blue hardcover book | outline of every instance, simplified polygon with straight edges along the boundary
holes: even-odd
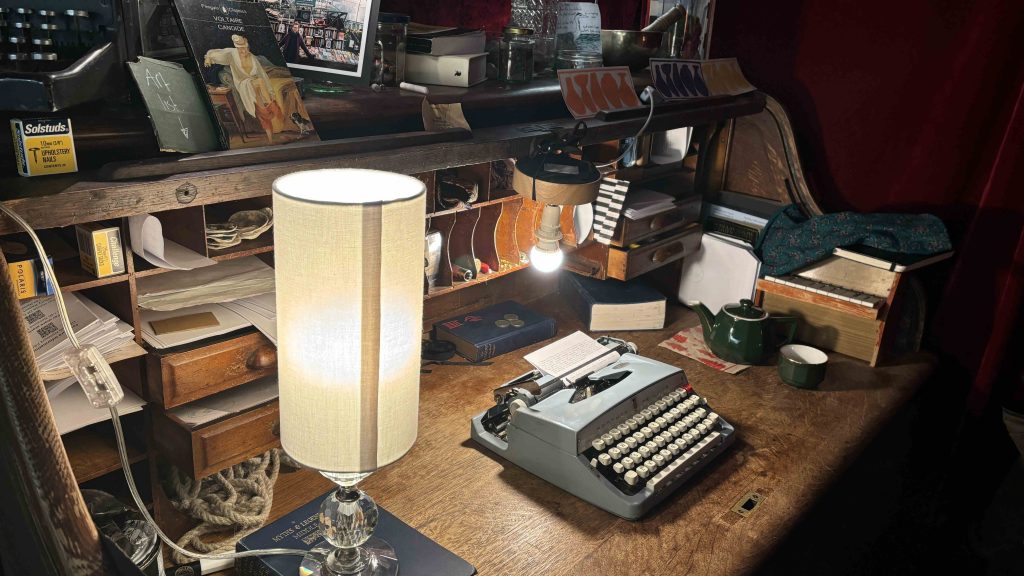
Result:
[[[399,520],[378,504],[379,520],[374,535],[390,543],[394,548],[399,564],[399,573],[403,576],[471,576],[477,572],[474,567],[431,539]],[[280,519],[241,539],[236,546],[236,551],[276,548],[287,548],[308,550],[326,543],[320,534],[319,510],[325,494]],[[270,556],[236,559],[236,571],[239,576],[298,576],[302,557],[294,556]]]
[[[455,346],[457,353],[471,361],[477,362],[509,352],[552,337],[556,334],[555,319],[540,314],[514,301],[505,301],[486,308],[450,318],[433,325],[434,339],[452,342]]]
[[[663,294],[641,281],[622,282],[614,279],[600,280],[571,273],[563,273],[561,291],[563,295],[573,306],[589,331],[620,331],[664,329],[666,306],[666,299]]]

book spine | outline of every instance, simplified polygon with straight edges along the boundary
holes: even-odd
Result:
[[[556,331],[554,319],[548,318],[541,322],[518,329],[514,332],[496,339],[476,345],[477,352],[479,357],[477,361],[485,360],[532,344],[553,337]]]
[[[705,221],[703,227],[704,231],[717,233],[742,240],[751,244],[755,243],[760,232],[760,230],[756,228],[729,220],[712,216],[709,216]]]

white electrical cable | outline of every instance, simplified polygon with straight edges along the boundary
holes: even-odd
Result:
[[[219,554],[206,554],[190,551],[180,547],[163,532],[149,513],[139,493],[131,471],[120,416],[115,404],[110,404],[109,409],[113,425],[121,463],[130,492],[139,511],[154,528],[160,539],[169,547],[186,556],[203,560],[224,560],[267,555],[295,555],[304,556],[308,551],[296,549],[279,548]],[[58,307],[63,327],[70,343],[77,349],[82,348],[73,330],[56,275],[54,273],[43,245],[30,225],[10,208],[0,204],[0,210],[7,215],[26,231],[32,240],[40,257],[43,268],[50,281]]]
[[[63,297],[59,288],[58,282],[42,244],[32,228],[19,215],[9,208],[0,203],[0,210],[6,214],[28,233],[33,242],[41,260],[41,264],[53,288],[55,300],[59,308],[61,321],[69,341],[76,349],[81,347],[72,327]]]
[[[606,168],[613,165],[625,157],[631,151],[635,151],[638,145],[640,137],[642,136],[653,118],[655,104],[654,91],[654,87],[648,86],[644,91],[647,95],[650,105],[650,110],[646,120],[634,138],[631,144],[616,158],[609,162],[595,165],[596,169]]]

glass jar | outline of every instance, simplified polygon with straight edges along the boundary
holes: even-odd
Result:
[[[535,46],[534,51],[534,70],[536,74],[542,75],[551,71],[554,60],[557,15],[559,0],[511,0],[510,24],[531,29],[534,33]]]
[[[409,16],[401,14],[380,12],[378,16],[376,43],[374,54],[374,70],[372,81],[388,86],[398,86],[405,78],[407,26],[410,20]]]
[[[555,66],[556,70],[569,69],[578,69],[599,67],[603,67],[603,58],[602,54],[593,52],[574,50],[560,50],[557,56]]]
[[[510,83],[524,83],[532,80],[534,69],[534,52],[535,42],[532,29],[515,26],[505,26],[499,47],[498,72],[499,80]]]

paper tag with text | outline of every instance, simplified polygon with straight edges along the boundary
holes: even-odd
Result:
[[[575,119],[592,118],[602,111],[607,112],[642,107],[634,88],[631,74],[627,66],[617,67],[592,68],[584,69],[558,70],[558,76],[562,95],[567,107]]]

